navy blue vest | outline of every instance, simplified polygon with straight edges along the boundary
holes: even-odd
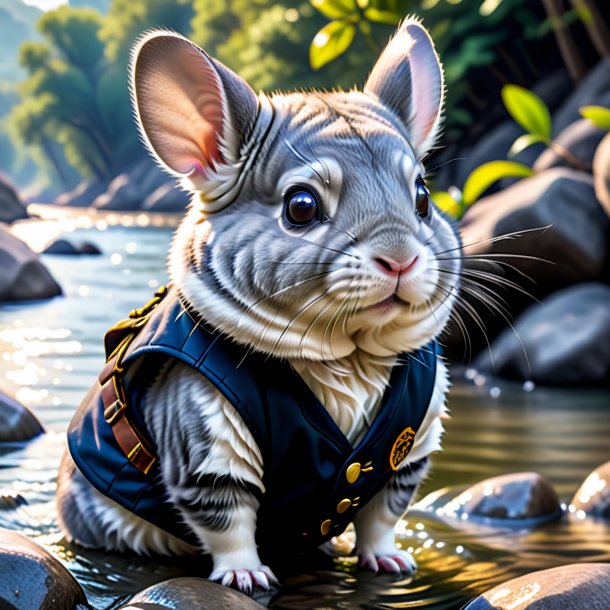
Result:
[[[401,363],[394,368],[378,414],[364,439],[355,448],[350,444],[326,410],[287,361],[252,352],[196,321],[185,312],[179,300],[171,292],[155,310],[132,343],[123,361],[124,370],[123,381],[130,418],[139,429],[146,431],[139,406],[143,394],[161,365],[171,358],[184,362],[198,371],[221,392],[243,418],[260,449],[263,459],[265,492],[262,496],[257,517],[257,542],[272,550],[274,539],[284,547],[316,546],[342,532],[355,515],[387,482],[411,449],[414,439],[427,411],[435,383],[437,344],[433,343],[415,352],[401,356]],[[133,465],[116,442],[111,426],[105,422],[99,384],[85,399],[72,420],[68,433],[69,449],[78,468],[97,489],[137,515],[190,543],[198,542],[168,500],[161,478],[158,460],[146,475]]]

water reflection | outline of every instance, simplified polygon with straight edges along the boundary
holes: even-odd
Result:
[[[357,572],[354,559],[285,568],[285,588],[280,594],[259,598],[274,609],[288,609],[457,608],[479,593],[508,579],[532,570],[585,561],[610,561],[610,531],[602,522],[584,518],[576,509],[557,522],[544,524],[534,530],[483,527],[433,511],[475,481],[509,472],[535,469],[550,478],[566,503],[582,481],[597,465],[609,459],[610,422],[607,414],[608,394],[601,391],[573,392],[524,387],[479,379],[477,383],[460,383],[453,387],[443,454],[435,455],[433,472],[423,487],[423,495],[439,489],[398,525],[397,541],[416,556],[421,569],[413,579]],[[50,237],[71,232],[71,238],[93,241],[104,254],[96,257],[45,257],[45,261],[64,288],[65,296],[46,302],[0,307],[0,387],[32,407],[49,432],[28,446],[4,447],[0,456],[0,526],[22,531],[58,555],[80,580],[95,608],[117,607],[119,601],[150,584],[176,575],[202,575],[204,567],[193,560],[147,559],[81,550],[66,544],[58,530],[53,500],[57,467],[63,447],[66,424],[103,364],[102,335],[107,328],[149,299],[152,290],[166,282],[165,263],[173,222],[144,215],[107,214],[102,217],[75,215],[16,228],[41,248]],[[594,493],[601,483],[593,479],[585,490]]]

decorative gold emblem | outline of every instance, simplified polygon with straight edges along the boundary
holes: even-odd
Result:
[[[412,449],[415,433],[415,432],[411,427],[407,427],[398,436],[392,447],[390,455],[390,465],[393,470],[397,470],[402,462],[408,455]]]

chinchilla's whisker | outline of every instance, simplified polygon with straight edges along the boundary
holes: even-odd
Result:
[[[447,296],[443,299],[439,298],[439,304],[435,309],[435,310],[445,305],[449,312],[449,318],[455,321],[464,339],[464,360],[466,357],[466,348],[468,348],[468,355],[469,361],[472,357],[472,342],[466,325],[456,307],[452,308],[449,307],[446,302],[452,295],[454,291],[446,289],[439,281],[438,288],[440,293]],[[433,298],[430,302],[432,307]],[[457,300],[459,300],[459,295],[457,295]]]
[[[332,341],[334,332],[344,310],[345,310],[346,314],[343,318],[345,321],[349,315],[350,304],[352,295],[356,288],[351,288],[348,292],[347,296],[344,301],[330,319],[325,329],[322,340],[323,345],[330,326],[329,346],[330,346],[331,354],[335,355],[332,349]]]
[[[288,291],[301,286],[307,283],[330,275],[336,271],[341,269],[334,269],[332,270],[323,272],[310,277],[303,280],[301,280],[283,288],[259,300],[248,306],[248,307],[244,313],[248,313],[263,302],[281,294]]]
[[[329,286],[319,295],[313,299],[312,299],[302,307],[299,310],[287,323],[280,334],[278,338],[274,344],[272,351],[275,350],[281,341],[290,330],[290,329],[296,322],[308,309],[312,307],[327,296],[330,292],[333,287]]]
[[[466,244],[462,244],[454,248],[438,252],[434,252],[436,256],[459,250],[462,250],[468,247],[489,243],[493,243],[506,240],[511,240],[520,237],[525,234],[537,231],[541,231],[544,232],[553,226],[551,225],[544,226],[530,229],[525,229],[504,234],[490,238],[477,241]]]
[[[340,250],[326,246],[324,246],[315,242],[311,241],[307,241],[308,244],[313,245],[322,249],[328,250],[333,252],[353,258],[359,261],[362,260],[358,256],[342,250]]]
[[[452,158],[447,160],[442,163],[436,165],[429,169],[425,169],[423,177],[425,178],[438,169],[452,162],[454,162],[462,160],[467,160],[467,157],[455,157],[457,158]]]
[[[475,282],[474,279],[480,279],[496,285],[506,289],[511,289],[520,293],[538,303],[540,302],[533,294],[523,288],[518,284],[506,278],[496,276],[492,274],[481,271],[469,270],[465,270],[462,278],[462,282],[468,280],[483,288],[485,286],[479,282]]]
[[[496,302],[489,298],[483,293],[478,292],[472,288],[464,286],[465,293],[466,292],[477,299],[493,313],[496,312],[500,315],[511,329],[518,341],[523,352],[530,375],[531,375],[531,368],[527,352],[519,334],[510,319],[510,313]],[[495,367],[492,360],[492,365]]]
[[[437,260],[480,260],[494,262],[490,259],[503,258],[508,258],[530,260],[555,265],[556,263],[547,259],[544,259],[540,257],[530,255],[507,253],[487,253],[485,254],[463,254],[459,257],[447,258],[440,258]]]

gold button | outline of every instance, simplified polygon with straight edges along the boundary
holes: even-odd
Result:
[[[338,504],[336,509],[338,513],[343,513],[352,505],[352,501],[349,499],[342,499]]]
[[[346,476],[348,483],[352,484],[356,482],[360,475],[361,469],[361,465],[358,461],[349,465],[346,471]]]
[[[325,536],[329,533],[332,521],[328,519],[321,523],[320,530],[323,536]]]

